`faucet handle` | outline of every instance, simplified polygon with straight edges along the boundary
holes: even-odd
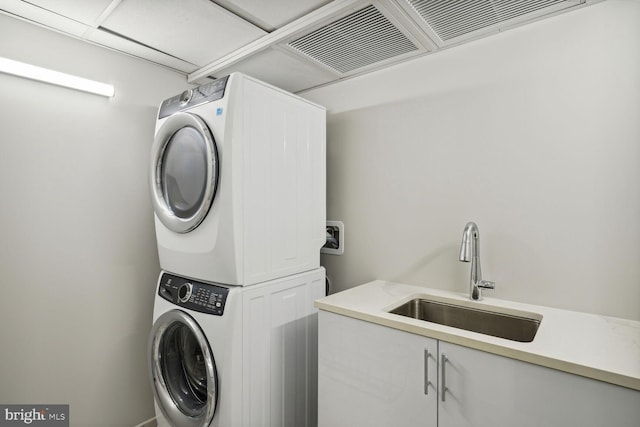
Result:
[[[495,283],[491,281],[479,280],[481,281],[478,281],[477,285],[479,288],[488,289],[495,289]]]

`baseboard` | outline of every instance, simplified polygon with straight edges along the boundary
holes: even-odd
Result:
[[[153,417],[133,427],[157,427],[157,424],[156,417]]]

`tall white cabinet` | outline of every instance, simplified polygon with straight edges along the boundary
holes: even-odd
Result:
[[[600,427],[604,426],[633,427],[640,425],[640,392],[618,386],[429,338],[320,310],[319,323],[319,427],[383,427],[396,426],[483,427],[508,426],[531,427]]]

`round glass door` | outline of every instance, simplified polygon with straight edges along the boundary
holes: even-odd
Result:
[[[149,342],[150,364],[152,387],[158,405],[171,424],[177,427],[201,427],[209,425],[215,413],[218,395],[215,362],[206,338],[194,320],[187,314],[179,310],[172,310],[159,317],[153,326]]]
[[[218,160],[215,142],[207,126],[199,117],[186,113],[176,113],[168,118],[157,133],[152,150],[151,181],[152,199],[155,211],[160,221],[172,231],[183,233],[191,231],[201,223],[210,209],[217,188],[218,174]]]

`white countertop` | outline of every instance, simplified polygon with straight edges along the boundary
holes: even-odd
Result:
[[[465,295],[457,293],[378,280],[317,300],[314,305],[319,309],[480,350],[619,385],[640,391],[640,322],[629,320],[507,301],[484,296],[483,301],[473,302]],[[529,343],[518,342],[388,313],[392,309],[413,298],[425,298],[445,300],[459,304],[508,313],[511,309],[542,315],[542,320],[534,340]]]

